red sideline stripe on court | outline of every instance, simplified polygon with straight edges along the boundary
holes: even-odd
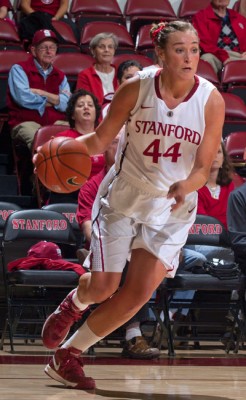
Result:
[[[215,358],[213,357],[206,358],[201,357],[197,358],[162,358],[154,360],[138,360],[115,357],[103,357],[85,356],[83,359],[85,365],[144,365],[149,366],[147,365],[165,366],[169,365],[180,366],[184,365],[197,366],[246,366],[246,360],[245,356],[239,357],[238,355],[231,357],[226,358],[220,357]],[[0,355],[0,364],[21,364],[40,365],[48,363],[52,355],[43,356],[23,355]]]

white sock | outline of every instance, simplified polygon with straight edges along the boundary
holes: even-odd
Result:
[[[88,325],[86,320],[85,322],[71,337],[71,338],[66,341],[62,346],[62,348],[66,348],[73,347],[84,352],[93,345],[99,341],[103,339],[103,337],[100,337],[94,334],[92,330],[91,330]]]
[[[78,300],[77,290],[78,289],[76,289],[73,294],[72,299],[73,302],[78,309],[82,311],[86,309],[88,306],[88,305],[81,303],[79,299]]]
[[[126,338],[125,336],[126,341],[128,341],[135,337],[140,336],[142,336],[142,333],[140,329],[140,324],[139,322],[135,322],[127,326],[126,331]]]

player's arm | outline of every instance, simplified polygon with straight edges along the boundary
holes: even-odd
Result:
[[[58,20],[62,18],[67,12],[68,11],[69,1],[67,0],[61,0],[60,2],[60,6],[56,13],[52,19],[53,20]]]
[[[194,165],[187,179],[182,181],[177,182],[171,186],[167,198],[175,198],[176,202],[172,208],[173,210],[179,207],[184,201],[186,194],[193,192],[204,186],[207,181],[212,163],[216,156],[221,140],[225,114],[225,106],[224,101],[220,93],[215,89],[211,94],[205,108],[205,130],[202,142],[198,148]]]
[[[21,4],[20,7],[23,13],[27,15],[28,15],[34,12],[35,11],[31,6],[31,0],[21,0]]]
[[[82,136],[76,139],[85,143],[88,149],[89,154],[99,154],[104,152],[108,146],[113,140],[117,135],[124,124],[128,119],[131,111],[134,107],[136,103],[138,97],[139,87],[139,77],[135,77],[130,79],[121,85],[115,94],[108,111],[105,117],[98,127],[96,128],[95,132]]]

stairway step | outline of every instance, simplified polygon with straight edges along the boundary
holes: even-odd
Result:
[[[18,184],[16,175],[0,175],[0,195],[18,195]]]
[[[0,165],[0,175],[7,175],[8,170],[7,169],[7,165],[1,164]]]
[[[8,154],[6,154],[0,153],[0,175],[6,175],[8,174],[9,162],[9,158]]]
[[[0,153],[0,164],[3,165],[1,164],[7,165],[9,162],[9,158],[8,154]]]
[[[0,201],[9,202],[14,203],[18,205],[24,209],[37,208],[38,208],[37,204],[37,200],[33,196],[17,195],[1,195],[0,193]]]

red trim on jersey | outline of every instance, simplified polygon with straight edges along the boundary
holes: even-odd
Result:
[[[196,91],[199,85],[199,80],[198,76],[195,75],[194,77],[195,83],[192,89],[183,101],[184,102],[188,101]]]
[[[196,91],[199,85],[199,78],[196,74],[194,77],[195,83],[193,87],[189,93],[183,101],[183,102],[187,102],[193,95]],[[157,97],[163,100],[164,101],[162,98],[159,87],[159,77],[162,70],[157,70],[155,77],[155,89]]]
[[[157,97],[161,98],[162,100],[162,97],[160,93],[159,86],[159,78],[160,74],[162,71],[162,69],[160,69],[156,71],[156,74],[154,80],[155,78],[155,89]]]
[[[99,239],[100,249],[101,259],[102,271],[106,270],[105,269],[104,264],[103,249],[101,238],[100,229],[100,227],[98,223],[98,220],[95,221],[98,226],[99,235]]]

